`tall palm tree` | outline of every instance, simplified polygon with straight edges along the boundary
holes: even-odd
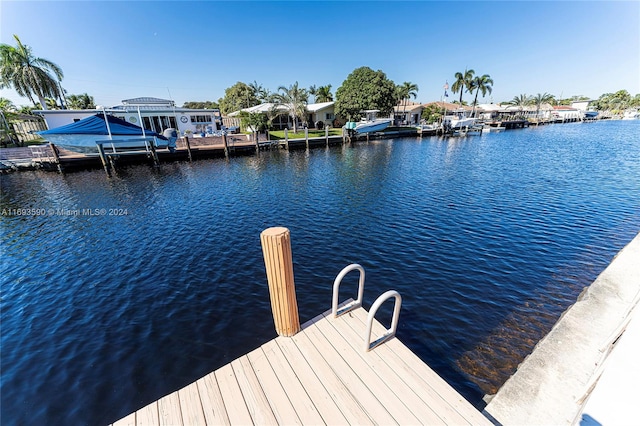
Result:
[[[484,98],[487,93],[492,94],[492,89],[493,81],[489,75],[485,74],[481,76],[475,76],[472,81],[472,86],[471,91],[476,90],[475,96],[473,104],[473,109],[475,113],[475,109],[479,92],[482,92],[482,95]]]
[[[254,79],[254,82],[249,84],[249,88],[253,91],[254,96],[261,102],[268,102],[270,94],[268,89],[265,89],[262,85],[258,84]]]
[[[63,77],[63,73],[60,67],[51,61],[33,55],[30,47],[22,44],[18,36],[14,35],[17,44],[15,47],[5,44],[0,44],[0,88],[12,88],[21,96],[27,97],[34,103],[33,96],[37,97],[43,109],[47,109],[45,97],[57,98],[62,95],[59,83]]]
[[[536,117],[537,119],[542,104],[551,102],[554,98],[551,94],[544,92],[546,93],[542,94],[539,93],[535,96],[530,98],[530,102],[536,105]]]
[[[460,92],[459,102],[462,106],[462,100],[463,92],[465,89],[469,92],[473,91],[472,90],[473,79],[475,72],[472,68],[469,70],[465,69],[464,73],[456,72],[454,76],[455,77],[455,81],[451,87],[452,92],[455,93]]]
[[[280,93],[275,93],[275,100],[278,105],[282,106],[287,110],[293,121],[293,127],[294,133],[297,132],[297,119],[303,122],[306,121],[306,108],[308,97],[308,92],[305,88],[300,88],[297,81],[289,87],[281,86],[277,89]]]
[[[319,86],[316,90],[315,96],[315,100],[317,103],[334,101],[333,100],[333,96],[331,93],[331,89],[332,85],[328,84],[330,85],[324,86]]]
[[[318,90],[318,89],[315,85],[311,85],[308,90],[309,95],[314,96],[314,102],[318,102],[316,98]]]
[[[0,111],[5,112],[15,112],[16,110],[15,104],[9,99],[8,98],[0,97]]]
[[[398,93],[402,96],[403,106],[403,116],[406,116],[406,108],[409,98],[417,98],[417,93],[419,89],[417,84],[409,82],[403,82],[399,87]]]
[[[67,96],[67,107],[71,109],[91,109],[95,108],[94,98],[86,93],[78,95],[74,95],[74,94]]]
[[[519,95],[514,97],[511,101],[507,102],[507,104],[518,107],[521,112],[523,111],[524,107],[530,104],[531,102],[531,97],[525,94],[521,94]]]

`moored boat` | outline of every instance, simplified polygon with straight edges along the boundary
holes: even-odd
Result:
[[[443,121],[443,128],[450,130],[458,130],[472,127],[476,123],[477,119],[472,117],[467,117],[463,110],[453,115],[444,116]]]
[[[168,140],[163,136],[107,114],[100,113],[71,124],[44,131],[38,132],[43,138],[61,148],[80,153],[98,153],[96,142],[117,142],[118,149],[144,149],[152,143],[157,148],[167,148]]]
[[[388,118],[377,118],[377,114],[380,110],[366,110],[362,112],[366,115],[358,122],[347,122],[345,126],[346,129],[353,130],[357,133],[361,134],[382,131],[390,125],[392,120]]]
[[[622,118],[624,120],[631,120],[640,119],[640,110],[636,109],[629,109],[624,112],[624,114]]]

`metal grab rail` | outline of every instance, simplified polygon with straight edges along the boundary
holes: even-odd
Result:
[[[388,290],[377,298],[369,311],[367,319],[367,325],[365,339],[365,352],[369,351],[395,335],[397,328],[402,299],[399,293],[394,290]],[[385,334],[372,343],[370,342],[373,320],[378,309],[385,301],[391,297],[395,297],[395,303],[391,326],[385,333]]]
[[[358,264],[351,264],[346,267],[339,273],[334,282],[333,287],[332,310],[332,316],[335,318],[352,310],[361,306],[362,306],[364,288],[365,272],[363,267]],[[347,274],[353,270],[357,270],[360,272],[359,276],[358,299],[342,307],[338,313],[338,303],[339,287],[342,280]]]

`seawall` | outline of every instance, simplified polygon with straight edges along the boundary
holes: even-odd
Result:
[[[616,255],[611,263],[590,286],[581,293],[576,302],[560,318],[549,333],[536,346],[531,354],[522,362],[513,376],[509,378],[485,408],[485,412],[498,423],[504,425],[576,424],[580,422],[590,395],[600,386],[610,386],[611,390],[605,393],[614,401],[619,394],[631,391],[624,383],[599,383],[604,370],[619,368],[619,356],[609,357],[621,340],[625,339],[624,351],[636,351],[638,344],[629,345],[629,339],[637,339],[637,334],[628,338],[623,335],[634,315],[639,316],[637,306],[640,295],[640,233]]]

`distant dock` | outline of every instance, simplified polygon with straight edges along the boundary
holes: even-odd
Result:
[[[393,337],[400,312],[401,298],[394,290],[384,293],[371,307],[372,314],[387,299],[393,297],[396,303],[391,329],[387,330],[360,306],[364,289],[364,270],[357,264],[343,269],[334,283],[334,297],[332,309],[299,326],[291,257],[289,231],[285,228],[269,228],[261,234],[274,320],[279,337],[186,386],[114,422],[113,426],[133,425],[304,424],[370,424],[491,425],[490,421],[397,339]],[[338,286],[343,276],[354,270],[361,270],[358,301],[348,300],[342,304],[337,303]]]

